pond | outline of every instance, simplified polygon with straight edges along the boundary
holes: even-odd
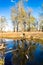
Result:
[[[39,44],[41,43],[37,43],[35,44],[36,48],[35,51],[33,53],[34,59],[30,60],[27,61],[26,65],[43,65],[43,45]],[[13,56],[12,52],[9,52],[5,54],[5,65],[13,65],[12,60],[12,56]],[[12,49],[14,47],[15,50],[17,47],[18,46],[17,41],[10,40],[6,40],[7,48],[8,49]],[[19,62],[19,61],[18,60],[18,62]],[[19,65],[19,64],[18,63],[18,65]]]

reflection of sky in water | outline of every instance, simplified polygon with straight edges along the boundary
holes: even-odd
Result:
[[[7,48],[12,48],[14,44],[13,40],[11,41],[7,41]]]
[[[11,41],[7,40],[6,42],[8,50],[9,49],[15,47],[17,47],[17,41],[9,40]]]
[[[27,62],[27,65],[43,65],[43,45],[41,45],[37,43],[36,45],[37,47],[33,54],[34,54],[34,60],[30,62]],[[11,59],[12,57],[12,53],[9,53],[5,55],[6,59],[5,57],[6,61],[5,59],[5,65],[12,65],[12,59]],[[8,48],[12,48],[14,45],[14,42],[10,40],[11,41],[7,41],[8,45],[7,46]],[[17,41],[16,44],[15,45],[17,45]]]

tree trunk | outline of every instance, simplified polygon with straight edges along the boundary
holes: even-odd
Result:
[[[19,29],[18,26],[19,24],[17,20],[17,33]]]
[[[13,21],[14,33],[15,31],[15,21]]]
[[[23,23],[24,27],[24,31],[26,31],[26,22]]]
[[[30,14],[32,13],[29,13],[29,26],[28,31],[30,31]]]
[[[43,31],[43,25],[42,27],[42,33]]]

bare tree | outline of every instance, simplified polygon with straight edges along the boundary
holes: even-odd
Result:
[[[5,29],[7,24],[6,23],[6,19],[3,15],[1,18],[0,16],[0,31],[4,31],[2,30]]]

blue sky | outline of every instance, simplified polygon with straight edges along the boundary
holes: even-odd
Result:
[[[12,6],[16,6],[15,5],[16,2],[17,4],[18,0],[12,0],[15,2],[11,2],[11,0],[0,0],[0,16],[5,16],[8,20],[9,24],[11,25],[9,20],[10,18],[11,11],[10,10]],[[25,1],[25,5],[24,3],[25,8],[30,7],[33,9],[33,14],[32,12],[33,15],[33,17],[34,15],[37,19],[39,15],[39,10],[40,12],[39,8],[40,9],[43,2],[43,0],[28,0],[27,4]]]
[[[14,0],[15,2],[11,2],[11,0],[0,0],[0,16],[4,16],[8,18],[10,16],[10,9],[11,9],[11,7],[15,5],[15,2],[17,3],[18,2],[18,0]],[[28,0],[28,3],[25,2],[25,9],[26,7],[31,7],[34,10],[34,13],[37,13],[39,9],[41,6],[42,3],[43,3],[43,0]],[[34,15],[36,15],[34,14]]]

